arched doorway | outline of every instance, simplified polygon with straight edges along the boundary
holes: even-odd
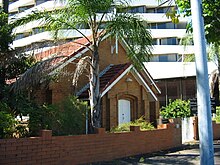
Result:
[[[121,124],[126,123],[131,121],[131,104],[129,100],[121,99],[119,100],[118,101],[118,125]]]

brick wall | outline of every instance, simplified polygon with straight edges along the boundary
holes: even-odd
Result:
[[[220,139],[220,123],[216,123],[215,121],[212,122],[213,132],[213,139],[216,140]],[[194,117],[193,122],[194,134],[194,138],[195,140],[199,140],[199,136],[198,125],[198,117]]]
[[[57,103],[59,102],[68,96],[73,94],[75,89],[77,91],[84,87],[89,81],[88,76],[88,71],[84,71],[82,75],[80,77],[77,84],[77,87],[73,87],[72,82],[73,77],[73,73],[75,72],[76,65],[72,63],[70,63],[63,69],[64,75],[60,77],[59,77],[58,81],[50,84],[50,88],[53,92],[52,101],[52,103]],[[119,46],[119,50],[118,54],[113,53],[112,55],[111,50],[111,46],[115,45],[115,40],[112,40],[108,39],[103,41],[102,41],[100,46],[99,47],[99,52],[100,58],[99,56],[100,71],[101,71],[111,64],[123,64],[128,62],[129,60],[128,59],[125,51],[121,44],[117,45]],[[84,55],[90,56],[91,52],[87,51]]]
[[[148,131],[140,131],[138,127],[132,127],[131,129],[132,131],[128,133],[105,133],[105,130],[101,128],[97,130],[97,134],[86,135],[70,136],[66,136],[52,137],[52,131],[41,131],[41,137],[30,138],[12,139],[8,139],[0,140],[0,164],[5,165],[12,165],[17,164],[21,165],[26,164],[36,165],[43,164],[56,164],[69,165],[92,162],[108,160],[151,152],[158,151],[175,147],[181,146],[181,129],[177,128],[175,124],[171,124],[167,125],[161,125],[158,130]]]
[[[213,128],[213,139],[214,139],[217,140],[215,139],[220,139],[220,123],[212,122]]]
[[[129,100],[131,104],[131,120],[134,120],[140,118],[141,116],[145,116],[147,121],[150,122],[155,122],[150,120],[150,116],[151,116],[150,112],[149,101],[151,101],[155,104],[157,103],[156,102],[152,97],[150,93],[144,89],[144,88],[136,79],[131,72],[126,75],[120,79],[120,81],[115,84],[108,93],[107,96],[110,102],[109,107],[110,105],[110,128],[111,128],[118,125],[118,100],[122,99]],[[159,117],[159,107],[155,108],[152,108],[152,109],[156,115],[154,120],[158,119]],[[132,82],[126,82],[127,77],[128,78],[132,79]],[[105,109],[103,109],[105,115]]]

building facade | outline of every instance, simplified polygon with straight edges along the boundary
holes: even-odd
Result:
[[[166,13],[171,11],[175,4],[167,2],[166,3],[155,0],[132,0],[129,5],[131,6],[127,12],[136,14],[146,22],[146,28],[150,28],[151,34],[152,34],[154,47],[152,52],[154,56],[151,60],[153,62],[178,62],[182,61],[185,55],[192,54],[194,53],[193,46],[185,46],[179,45],[180,41],[185,35],[186,30],[187,18],[179,17],[179,23],[177,24],[172,23],[171,19],[166,17]],[[24,26],[13,29],[16,36],[15,40],[12,46],[16,48],[27,48],[27,50],[34,47],[41,48],[47,48],[53,45],[52,41],[53,37],[50,33],[43,28],[43,24],[39,21],[35,21]],[[65,4],[52,0],[10,0],[9,10],[10,18],[22,17],[34,10],[52,10],[62,8]],[[81,37],[82,35],[73,30],[68,30],[61,33],[66,33],[65,37],[70,40],[72,39]],[[81,30],[88,36],[90,34],[90,30],[86,28]]]
[[[148,122],[152,123],[156,126],[157,119],[159,118],[159,107],[158,96],[161,92],[146,69],[138,70],[133,66],[127,58],[126,47],[119,43],[118,48],[118,54],[115,53],[111,54],[111,39],[107,38],[100,43],[99,51],[100,53],[99,59],[100,69],[100,91],[102,115],[102,126],[109,130],[117,125],[133,121],[143,116]],[[39,61],[42,57],[46,57],[57,52],[56,57],[62,56],[68,57],[61,60],[51,62],[50,65],[58,65],[60,72],[59,77],[57,77],[56,81],[51,81],[47,86],[40,86],[40,88],[35,88],[30,95],[38,104],[51,103],[55,104],[65,99],[70,95],[76,95],[80,99],[87,101],[89,100],[89,84],[88,73],[85,69],[76,86],[72,84],[73,74],[76,68],[75,62],[77,61],[77,58],[85,57],[90,55],[88,48],[83,47],[80,45],[73,42],[70,42],[48,50],[35,55]],[[85,45],[89,42],[83,38],[79,38],[77,42]],[[86,70],[89,70],[88,65]]]

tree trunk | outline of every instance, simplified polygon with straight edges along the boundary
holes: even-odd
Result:
[[[3,11],[6,13],[8,13],[9,1],[10,0],[3,0]]]
[[[92,62],[92,66],[90,66],[90,98],[91,116],[91,124],[92,128],[100,128],[101,126],[101,108],[100,104],[101,102],[100,89],[99,72],[99,59],[98,48],[95,44],[93,48]]]

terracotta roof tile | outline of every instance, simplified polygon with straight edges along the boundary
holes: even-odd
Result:
[[[91,45],[90,44],[86,38],[79,38],[81,39],[77,39],[71,42],[66,43],[52,48],[42,52],[35,54],[35,57],[37,61],[42,61],[42,60],[50,58],[54,56],[55,57],[60,56],[69,57],[67,56],[72,56],[76,55],[76,54],[86,48],[80,44],[82,44],[87,46]],[[90,36],[89,38],[91,38]]]
[[[126,63],[124,64],[112,65],[100,78],[100,91],[101,93],[117,79],[131,64],[130,63]],[[87,88],[78,96],[81,98],[88,98],[89,96],[88,91],[89,87],[87,84]]]
[[[59,46],[54,47],[45,51],[43,51],[39,53],[35,54],[35,59],[38,61],[40,61],[48,59],[54,57],[73,57],[78,53],[85,49],[87,47],[80,45],[82,44],[87,46],[91,45],[90,44],[86,38],[79,38],[81,39],[77,39],[72,42],[70,42],[63,44]],[[54,58],[50,63],[51,67],[52,65],[54,66],[66,59],[67,58]],[[6,81],[6,84],[11,84],[15,82],[17,80],[15,79],[11,79]],[[88,37],[90,39],[91,37],[92,36]],[[81,44],[78,44],[79,43]]]

